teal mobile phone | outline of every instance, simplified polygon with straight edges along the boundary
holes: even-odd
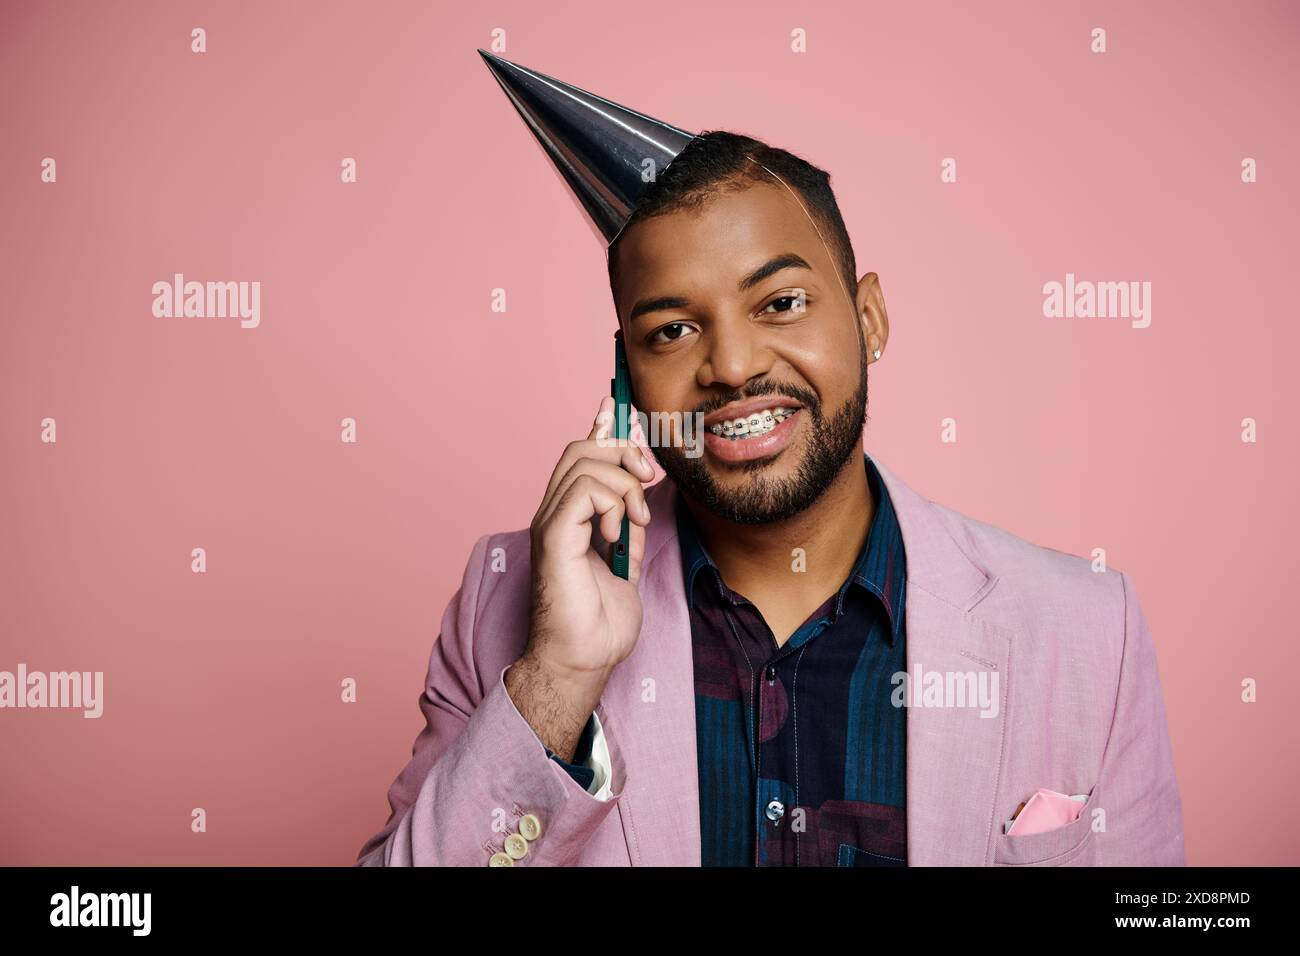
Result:
[[[611,382],[611,390],[615,405],[614,438],[619,439],[628,439],[630,431],[631,386],[622,334],[620,329],[615,335],[615,375]],[[622,519],[619,540],[612,546],[610,560],[612,572],[625,580],[629,578],[630,559],[630,535],[629,520],[626,513]]]

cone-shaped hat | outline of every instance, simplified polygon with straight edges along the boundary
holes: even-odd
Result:
[[[491,72],[570,187],[607,249],[618,236],[650,182],[642,174],[649,167],[657,177],[695,135],[639,112],[478,49]]]

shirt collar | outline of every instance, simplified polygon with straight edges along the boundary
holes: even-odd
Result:
[[[846,595],[851,585],[857,585],[878,597],[889,616],[891,643],[896,643],[903,628],[906,572],[906,556],[900,527],[887,489],[871,456],[863,454],[870,488],[877,504],[868,536],[852,571],[839,590],[835,605],[836,616],[842,611]],[[688,609],[692,609],[699,571],[707,567],[720,593],[728,594],[715,564],[705,548],[679,490],[675,497],[675,509]]]

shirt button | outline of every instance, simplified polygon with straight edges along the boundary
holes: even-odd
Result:
[[[769,665],[767,669],[767,678],[770,682],[775,680],[776,676],[776,669],[774,665]]]
[[[520,818],[518,826],[519,832],[527,841],[535,841],[541,834],[541,825],[540,820],[536,815],[529,813]]]
[[[780,820],[784,813],[784,806],[779,800],[773,799],[767,806],[765,811],[767,818],[771,821],[775,822]]]
[[[514,860],[522,859],[529,851],[529,846],[527,841],[518,833],[512,833],[504,841],[505,852]]]
[[[504,852],[496,852],[490,857],[488,865],[493,867],[514,866],[514,860]]]

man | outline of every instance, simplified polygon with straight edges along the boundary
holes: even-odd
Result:
[[[1181,810],[1151,637],[1128,575],[1024,540],[927,500],[863,448],[868,368],[884,354],[890,327],[877,275],[857,276],[852,248],[824,171],[748,137],[715,131],[691,138],[612,232],[608,271],[637,406],[673,424],[652,451],[669,476],[655,486],[644,433],[631,442],[609,441],[611,400],[602,401],[589,434],[563,450],[529,529],[479,538],[435,642],[421,704],[427,725],[389,793],[392,816],[358,856],[362,865],[1183,865]],[[607,552],[628,518],[631,566],[627,581],[610,572]],[[704,423],[703,448],[691,440],[691,421]]]

